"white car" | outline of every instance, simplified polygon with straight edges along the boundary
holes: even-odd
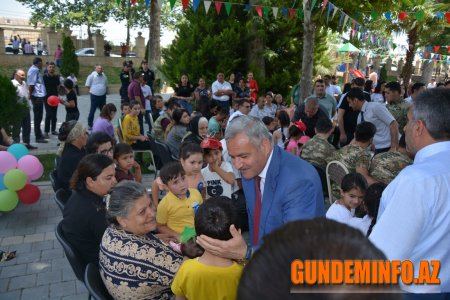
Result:
[[[95,56],[95,52],[94,48],[82,48],[77,50],[76,49],[75,54],[78,56]]]

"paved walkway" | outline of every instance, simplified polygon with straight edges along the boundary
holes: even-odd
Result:
[[[0,263],[0,300],[12,299],[16,300],[21,299],[88,299],[88,293],[83,284],[77,280],[54,233],[56,226],[63,217],[53,198],[54,194],[50,182],[36,182],[41,191],[41,197],[38,203],[31,205],[20,204],[13,212],[0,214],[0,249],[4,251],[17,251],[17,257],[11,261]],[[31,142],[40,148],[31,152],[32,154],[55,153],[58,141],[56,136],[51,136],[48,144],[35,144],[34,133],[32,128]],[[80,112],[80,121],[87,126],[87,120],[90,104],[89,96],[79,96],[78,101]],[[115,104],[118,110],[117,118],[120,113],[120,95],[107,95],[107,101]],[[58,120],[57,131],[65,118],[65,108],[60,106],[58,110]],[[150,174],[143,177],[143,183],[149,188],[154,175]]]

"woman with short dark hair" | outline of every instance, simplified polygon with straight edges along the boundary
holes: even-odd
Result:
[[[106,203],[107,219],[110,225],[105,231],[101,242],[99,260],[101,276],[109,293],[116,299],[169,299],[172,295],[170,287],[174,277],[182,262],[183,257],[164,244],[158,237],[151,233],[156,229],[156,210],[145,188],[142,184],[132,181],[121,181],[113,190]]]
[[[109,136],[113,137],[114,135],[114,128],[111,122],[114,118],[115,114],[117,110],[116,106],[112,103],[107,103],[102,109],[99,118],[97,118],[93,125],[92,132],[104,132],[108,134]]]
[[[93,263],[98,265],[99,246],[104,232],[107,227],[103,198],[116,184],[114,165],[112,159],[102,154],[89,154],[80,161],[78,167],[73,175],[71,182],[72,194],[64,208],[63,214],[62,229],[67,240],[76,250],[85,263]]]

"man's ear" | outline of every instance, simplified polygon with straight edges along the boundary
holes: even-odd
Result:
[[[424,132],[427,131],[425,124],[423,120],[417,120],[413,126],[413,132],[415,136],[421,136],[426,133]]]

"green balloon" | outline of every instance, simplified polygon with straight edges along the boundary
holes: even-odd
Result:
[[[4,191],[0,191],[0,211],[7,212],[8,212],[14,209],[17,205],[19,201],[19,197],[15,191],[6,190],[2,190]]]
[[[22,170],[16,169],[12,169],[7,172],[4,177],[4,185],[11,191],[17,191],[21,189],[26,185],[27,181],[27,176]]]

